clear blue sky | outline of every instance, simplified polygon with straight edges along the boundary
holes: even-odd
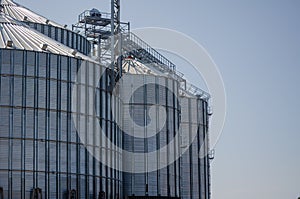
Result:
[[[225,0],[186,0],[123,0],[122,5],[122,17],[124,21],[131,21],[132,27],[136,28],[152,26],[170,28],[187,34],[195,39],[205,47],[218,65],[226,86],[228,102],[226,123],[221,137],[216,148],[216,157],[212,164],[212,193],[213,199],[296,199],[300,194],[300,97],[300,0],[294,0]],[[42,1],[16,0],[20,3],[45,16],[62,24],[71,24],[75,22],[79,13],[85,9],[96,7],[104,11],[109,11],[109,0],[86,0],[82,1],[62,0]]]

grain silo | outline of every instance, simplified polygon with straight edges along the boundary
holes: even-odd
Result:
[[[187,90],[181,90],[181,95],[180,99],[181,109],[181,147],[182,155],[180,159],[181,175],[181,195],[182,199],[203,199],[210,198],[210,191],[209,185],[210,181],[209,177],[209,161],[208,130],[208,118],[209,114],[208,109],[208,103],[209,95],[194,86],[189,85],[194,88],[192,93]]]
[[[76,33],[9,0],[1,0],[2,11],[0,17],[0,151],[0,197],[9,198],[105,198],[109,199],[126,198],[190,198],[210,199],[209,156],[199,157],[199,150],[208,138],[208,96],[194,86],[191,91],[186,85],[186,81],[176,69],[174,64],[130,31],[129,23],[120,22],[120,0],[112,0],[112,13],[103,13],[95,9],[85,11],[79,15],[77,24],[73,26],[75,30],[85,34]],[[101,65],[87,57],[91,47],[89,41],[92,41],[100,56]],[[208,154],[209,146],[205,145],[203,154]],[[138,155],[129,157],[124,151]],[[127,101],[122,101],[127,94],[131,94]],[[83,76],[77,75],[81,68]],[[100,79],[96,78],[98,73],[102,74]],[[102,66],[108,62],[109,68]],[[72,93],[78,87],[79,92]],[[106,138],[99,136],[102,132]],[[118,33],[122,40],[118,40]]]
[[[90,117],[96,123],[100,121],[101,126],[105,124],[105,134],[113,135],[115,140],[119,140],[119,133],[115,133],[114,123],[108,119],[110,111],[106,109],[112,97],[108,90],[109,76],[105,74],[99,84],[96,80],[89,78],[82,84],[87,87],[93,87],[105,103],[99,103],[95,110],[97,114],[87,115],[81,112],[71,112],[72,101],[71,96],[72,88],[75,84],[76,75],[79,68],[84,62],[90,73],[108,70],[86,56],[46,36],[1,12],[0,19],[0,28],[1,34],[0,49],[0,160],[0,197],[3,193],[4,198],[14,199],[41,198],[95,198],[103,195],[107,198],[121,198],[121,175],[119,171],[115,171],[101,164],[98,157],[93,156],[86,150],[87,145],[97,151],[101,149],[111,151],[107,145],[101,145],[101,140],[92,140],[85,142],[78,136],[71,114],[80,115],[85,118]],[[99,129],[88,129],[93,135]]]
[[[174,144],[170,144],[176,134],[179,133],[179,116],[180,110],[179,101],[177,97],[179,86],[179,82],[173,78],[158,72],[153,68],[147,67],[139,62],[129,58],[125,60],[124,67],[127,72],[120,80],[125,82],[121,92],[121,98],[125,100],[123,103],[123,117],[124,143],[123,141],[124,150],[134,153],[136,155],[127,157],[123,153],[124,187],[124,196],[131,198],[137,198],[145,196],[150,197],[158,197],[179,198],[180,194],[180,186],[179,163],[176,158],[179,153],[179,143],[177,139]],[[165,153],[159,150],[165,147],[169,150]],[[155,152],[155,156],[151,155],[151,152]],[[129,98],[122,96],[129,95]]]
[[[126,80],[120,95],[130,95],[130,98],[123,97],[127,102],[123,103],[123,112],[129,111],[129,115],[123,115],[123,127],[126,131],[124,135],[123,144],[125,150],[137,153],[144,153],[143,158],[135,158],[123,156],[123,167],[124,171],[128,165],[131,170],[124,173],[124,196],[131,198],[171,198],[194,199],[205,199],[210,198],[210,188],[208,130],[208,120],[209,115],[208,106],[209,94],[194,86],[188,83],[179,76],[170,76],[170,74],[159,71],[155,64],[143,64],[135,58],[132,57],[125,59],[123,67],[126,72],[122,78]],[[166,163],[164,159],[160,159],[160,155],[164,156],[158,151],[163,147],[175,139],[177,132],[180,136],[177,144],[172,146],[165,157],[168,161],[170,155],[173,155],[176,161],[166,164],[166,168],[159,168],[160,164]],[[157,150],[158,152],[157,161],[153,160],[153,157],[149,157],[148,153]],[[167,112],[166,118],[163,117],[163,112],[158,111],[157,106],[162,106]],[[147,127],[153,118],[156,125],[154,129],[150,129]],[[166,121],[164,127],[159,131],[160,126],[162,121]],[[154,105],[155,111],[151,113],[150,109]],[[158,166],[152,167],[153,162]],[[153,171],[149,168],[154,168],[157,170]]]

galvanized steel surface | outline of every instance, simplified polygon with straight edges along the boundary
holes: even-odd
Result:
[[[53,26],[51,25],[34,23],[32,22],[23,22],[26,24],[30,27],[47,36],[63,44],[84,54],[85,55],[90,55],[91,51],[91,43],[83,36],[70,30]]]
[[[160,168],[159,164],[166,163],[163,154],[158,155],[157,160],[153,160],[146,153],[154,151],[165,146],[166,146],[178,131],[179,121],[179,102],[176,97],[176,93],[178,93],[178,82],[170,78],[160,76],[150,75],[127,74],[132,80],[132,82],[125,85],[124,92],[128,92],[134,85],[144,85],[134,91],[133,90],[132,100],[123,104],[123,106],[128,106],[131,113],[131,117],[136,124],[144,128],[143,132],[138,132],[132,125],[129,118],[124,116],[123,123],[125,129],[131,129],[131,132],[125,132],[124,137],[124,149],[136,153],[145,153],[144,159],[129,159],[123,156],[123,167],[129,165],[132,169],[132,173],[124,173],[124,196],[143,196],[147,195],[152,196],[162,196],[179,197],[179,183],[180,179],[179,172],[179,162],[177,161],[168,165],[167,167],[150,172],[148,172],[147,168],[151,164],[157,164],[156,168]],[[165,109],[167,117],[163,119],[158,110],[158,105]],[[146,127],[151,122],[156,124],[153,130],[155,132],[147,131]],[[149,110],[154,107],[156,107],[154,113],[151,113],[152,117],[151,119],[149,115]],[[144,134],[145,138],[138,138],[134,136],[136,134]],[[145,170],[145,173],[135,173],[136,170]],[[169,158],[174,152],[166,155]],[[161,130],[159,130],[159,126],[163,126]],[[179,147],[179,143],[178,143],[177,150]],[[158,82],[155,84],[152,82]]]
[[[3,7],[2,12],[8,15],[14,19],[26,24],[32,28],[53,39],[57,41],[86,55],[89,55],[91,51],[91,45],[89,41],[85,37],[70,30],[63,26],[44,17],[34,12],[29,9],[22,6],[10,0],[1,0],[1,6]]]
[[[205,150],[206,154],[209,149],[209,147],[204,139],[208,139],[208,116],[207,109],[208,103],[203,99],[198,98],[195,96],[180,96],[181,112],[181,130],[180,130],[182,139],[181,140],[181,150],[185,151],[181,157],[180,161],[181,183],[181,199],[203,199],[210,198],[209,191],[210,182],[209,175],[209,157],[199,158],[200,147],[204,144],[206,144]]]
[[[15,199],[29,199],[35,191],[42,194],[43,198],[64,198],[75,192],[79,198],[98,198],[100,190],[105,192],[107,198],[121,197],[122,177],[121,172],[106,167],[89,154],[77,135],[71,116],[71,89],[78,69],[83,61],[76,58],[48,53],[13,49],[0,49],[0,169],[0,185],[4,191],[4,198]],[[109,119],[110,111],[106,109],[110,104],[112,96],[107,89],[108,77],[104,77],[95,88],[103,103],[99,103],[96,108],[97,114],[93,116],[95,122],[100,122],[107,135],[115,141],[120,141],[119,133],[115,131],[116,124]],[[113,150],[108,146],[99,144],[102,140],[95,140],[89,143],[89,147],[93,147],[100,154],[100,150],[106,153]],[[94,63],[88,63],[90,70],[98,69],[103,70],[107,69]],[[83,118],[92,116],[83,115],[78,112]]]
[[[110,108],[117,105],[118,97],[111,94],[109,90],[110,76],[105,72],[98,85],[85,85],[94,87],[96,98],[96,115],[84,115],[78,110],[80,117],[93,117],[93,122],[99,122],[102,129],[110,140],[126,150],[139,153],[153,151],[169,143],[178,130],[180,122],[182,139],[175,150],[179,153],[180,148],[188,147],[186,153],[177,161],[162,169],[155,171],[137,174],[133,173],[121,173],[121,163],[131,166],[133,171],[139,167],[144,167],[147,171],[147,164],[151,164],[147,156],[142,160],[123,159],[122,155],[102,140],[90,140],[87,145],[83,145],[79,138],[71,117],[71,89],[75,82],[76,73],[83,60],[89,60],[89,70],[106,69],[95,64],[93,60],[77,51],[87,54],[88,50],[84,38],[36,14],[9,0],[2,0],[5,12],[13,16],[9,17],[1,12],[0,17],[0,165],[0,187],[4,187],[4,196],[10,198],[26,198],[30,197],[34,188],[40,188],[45,198],[62,198],[75,193],[80,198],[98,197],[100,193],[107,198],[119,198],[125,196],[160,196],[209,199],[210,186],[209,177],[209,157],[198,159],[199,146],[203,143],[204,136],[208,133],[207,99],[199,99],[190,92],[182,91],[187,95],[179,99],[171,93],[179,94],[180,86],[176,80],[165,74],[157,72],[154,68],[139,64],[133,60],[128,60],[138,67],[130,69],[130,64],[124,65],[132,79],[132,84],[139,84],[144,85],[149,80],[156,82],[163,86],[149,84],[138,89],[129,103],[122,106],[130,106],[132,117],[139,126],[146,126],[150,121],[148,115],[149,108],[156,104],[165,107],[167,116],[166,123],[163,129],[156,135],[145,139],[137,138],[124,134],[124,139],[121,131],[115,122]],[[102,164],[85,149],[91,146],[102,162],[117,161],[113,164],[120,164],[118,171],[107,167]],[[189,143],[193,131],[198,132],[195,140],[185,146],[185,142]],[[117,112],[115,116],[123,118],[124,126],[129,125],[128,120]],[[39,31],[30,28],[12,17],[26,23]],[[156,119],[159,123],[160,117],[156,111]],[[132,128],[132,134],[141,133]],[[54,38],[62,43],[57,42],[44,35]],[[100,129],[86,129],[96,132]],[[149,135],[154,132],[141,132]],[[119,157],[112,161],[110,157]],[[158,159],[157,164],[165,160]],[[127,90],[133,85],[128,84]],[[109,153],[119,154],[113,156]]]
[[[35,23],[52,25],[53,26],[61,28],[63,28],[65,27],[44,17],[38,14],[37,14],[29,9],[24,7],[19,4],[14,2],[15,1],[7,0],[0,0],[1,4],[3,7],[3,12],[9,15],[15,19],[19,21],[27,21]]]
[[[83,54],[80,53],[76,50],[68,47],[46,36],[35,30],[30,28],[24,24],[12,18],[11,17],[0,12],[0,48],[13,49],[27,50],[32,51],[45,52],[57,54],[64,55],[72,57],[79,57],[86,60],[93,61],[93,60]]]

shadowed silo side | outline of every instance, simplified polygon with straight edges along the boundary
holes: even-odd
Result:
[[[123,153],[123,169],[129,169],[129,172],[124,172],[124,196],[129,198],[134,196],[137,197],[149,196],[164,197],[179,197],[179,162],[172,163],[167,166],[168,161],[179,152],[178,149],[179,143],[175,143],[174,148],[169,147],[168,150],[171,150],[175,153],[167,153],[163,154],[159,152],[154,152],[158,154],[155,160],[148,154],[166,146],[171,142],[178,131],[179,121],[179,102],[177,98],[178,88],[178,82],[174,79],[159,75],[139,74],[128,74],[124,75],[127,80],[124,86],[124,92],[131,94],[130,100],[123,103],[123,109],[126,115],[123,116],[123,125],[127,132],[124,133],[123,145],[125,150],[130,152],[143,154],[142,158],[126,157]],[[146,128],[151,123],[155,126],[151,129]],[[165,116],[159,111],[159,107],[165,112]],[[126,111],[130,111],[127,116]]]
[[[11,0],[0,0],[3,7],[3,12],[8,15],[17,20],[26,24],[32,28],[53,39],[57,41],[86,55],[89,55],[91,52],[91,45],[89,41],[85,37],[70,30],[65,26],[63,26],[44,17],[17,3]]]
[[[96,136],[91,140],[83,142],[84,136],[78,137],[76,128],[72,118],[72,114],[81,115],[85,118],[91,118],[95,124],[100,123],[99,127],[106,122],[105,133],[113,137],[114,142],[120,141],[119,133],[115,133],[115,124],[107,118],[109,113],[106,108],[110,102],[111,95],[108,91],[109,78],[105,74],[99,84],[95,79],[90,79],[82,85],[91,88],[103,98],[95,108],[97,114],[89,115],[79,112],[72,112],[72,88],[75,84],[75,78],[79,68],[85,59],[87,62],[89,72],[106,71],[106,67],[101,67],[84,55],[55,41],[1,13],[0,18],[0,142],[0,186],[3,190],[4,198],[13,199],[25,199],[37,196],[36,198],[66,198],[75,196],[81,198],[96,198],[102,190],[107,197],[114,198],[121,195],[121,177],[120,173],[107,168],[98,161],[102,156],[96,152],[96,159],[86,149],[87,145],[95,151],[112,151],[109,145],[103,145],[95,133],[100,131],[98,128],[88,130],[89,136]],[[89,81],[94,81],[91,86]]]
[[[207,142],[208,140],[208,122],[207,101],[198,97],[191,95],[186,94],[180,98],[181,104],[181,138],[181,149],[183,154],[180,159],[181,177],[181,195],[182,199],[205,199],[209,198],[209,159],[208,155],[203,156],[205,157],[200,157],[201,154],[208,154],[209,147]],[[204,148],[200,155],[201,146]]]

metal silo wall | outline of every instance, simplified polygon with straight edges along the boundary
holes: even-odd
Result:
[[[182,150],[186,150],[181,157],[180,161],[181,175],[181,199],[209,199],[209,159],[207,155],[203,158],[199,158],[199,152],[202,145],[205,139],[208,139],[208,123],[207,106],[207,102],[199,98],[193,97],[187,97],[183,96],[180,98],[181,104],[181,146]],[[204,153],[208,154],[208,145],[206,145]]]
[[[69,47],[75,49],[79,52],[84,53],[82,54],[89,55],[91,52],[91,43],[82,35],[76,33],[70,30],[57,27],[51,25],[35,23],[31,22],[24,22],[32,28],[45,35]]]
[[[125,74],[130,76],[131,82],[127,82],[124,86],[127,91],[134,87],[133,85],[143,85],[130,93],[134,94],[131,100],[127,105],[125,101],[124,107],[129,105],[133,113],[131,116],[135,123],[141,126],[146,126],[150,120],[147,114],[147,111],[151,106],[156,105],[163,107],[166,112],[167,119],[163,122],[156,107],[154,118],[157,126],[164,126],[157,134],[146,139],[134,137],[134,134],[137,133],[134,128],[129,126],[130,124],[124,116],[124,125],[127,129],[131,129],[131,136],[125,133],[124,134],[124,141],[123,146],[125,150],[136,153],[145,153],[154,151],[167,145],[173,138],[178,131],[179,121],[179,103],[177,98],[178,88],[178,82],[172,79],[165,77],[150,75],[143,75]],[[125,171],[123,177],[124,181],[124,196],[160,196],[179,197],[179,162],[177,161],[168,166],[156,171],[142,173],[127,173]],[[142,167],[147,171],[147,165],[152,163],[146,161],[150,160],[148,156],[144,155],[145,160],[131,159],[130,160],[123,156],[124,164],[132,164],[131,168],[132,172]],[[159,155],[158,157],[156,168],[165,161]],[[178,145],[175,149],[178,153],[179,143],[175,143]],[[144,131],[144,133],[147,138],[147,133],[153,133]]]
[[[122,177],[121,173],[103,165],[87,151],[85,145],[79,140],[71,114],[71,93],[77,71],[82,61],[78,59],[59,55],[28,51],[0,49],[0,180],[0,185],[4,191],[4,198],[15,199],[26,199],[31,197],[34,188],[41,188],[43,198],[67,198],[70,190],[75,189],[79,198],[93,198],[98,197],[100,191],[104,191],[107,198],[115,198],[122,195]],[[105,130],[105,134],[111,137],[114,143],[121,145],[120,133],[116,132],[116,124],[110,119],[111,111],[105,107],[110,106],[112,96],[107,90],[108,79],[106,73],[99,84],[93,84],[97,101],[95,115],[89,116],[76,112],[84,117],[92,117],[94,123],[100,122],[100,126]],[[87,143],[97,152],[93,153],[100,159],[104,157],[103,153],[110,151],[110,146],[102,147],[104,140],[96,139]],[[91,73],[97,70],[106,70],[105,68],[88,62]],[[95,129],[89,129],[89,132],[101,132],[94,124]],[[122,162],[121,157],[116,160],[120,168]],[[112,100],[115,104],[119,100]]]

